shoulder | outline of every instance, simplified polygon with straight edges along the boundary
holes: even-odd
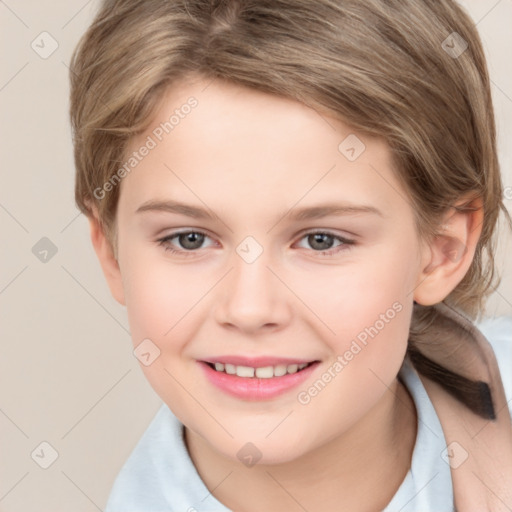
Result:
[[[495,318],[487,318],[476,324],[477,327],[489,342],[493,348],[498,364],[506,396],[512,413],[512,316],[504,316]]]
[[[143,435],[139,440],[118,474],[111,490],[105,512],[145,511],[164,510],[167,506],[166,499],[161,493],[166,484],[162,480],[169,476],[169,459],[177,463],[175,446],[180,443],[179,422],[175,421],[167,406],[162,404]]]
[[[215,499],[201,479],[188,453],[184,437],[184,426],[164,402],[123,466],[115,481],[110,494],[105,512],[142,512],[187,511],[200,510],[204,512],[228,512],[230,511]]]

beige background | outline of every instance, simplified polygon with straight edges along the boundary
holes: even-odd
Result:
[[[111,298],[89,241],[86,219],[74,208],[72,148],[68,120],[68,63],[73,48],[94,14],[98,1],[57,0],[53,2],[0,0],[0,42],[4,55],[0,72],[1,154],[0,221],[2,240],[0,275],[0,318],[2,351],[0,361],[0,512],[85,512],[103,510],[111,486],[118,471],[161,403],[143,376],[132,351],[125,311]],[[489,59],[498,124],[500,154],[509,208],[512,204],[512,72],[509,62],[512,49],[512,0],[464,0],[482,35]],[[512,314],[512,265],[503,266],[505,249],[510,253],[510,236],[503,245],[500,258],[505,281],[490,302],[489,315]],[[51,240],[58,252],[42,263],[31,250],[43,236]],[[59,455],[51,466],[44,470],[40,465],[51,461],[51,448],[40,443],[48,442]],[[44,60],[30,45],[42,53],[52,50],[52,38],[59,44],[55,52]],[[52,36],[38,36],[45,30]]]

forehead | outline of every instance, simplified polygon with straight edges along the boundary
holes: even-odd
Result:
[[[299,201],[302,206],[322,200],[333,202],[338,199],[358,203],[373,203],[376,208],[385,209],[402,202],[402,209],[407,208],[406,195],[395,175],[390,149],[382,139],[360,134],[335,118],[296,101],[218,80],[209,81],[195,79],[177,83],[168,91],[145,132],[131,141],[128,155],[150,142],[152,147],[122,182],[121,202],[140,203],[154,199],[186,197],[196,203],[202,198],[208,199],[213,206],[226,207],[232,200],[238,209],[259,207],[262,213],[274,206],[279,210],[291,207]],[[256,196],[261,200],[257,205],[253,200]]]

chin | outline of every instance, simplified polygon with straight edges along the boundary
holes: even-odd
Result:
[[[303,455],[303,450],[298,450],[299,445],[295,443],[284,446],[283,440],[277,438],[272,441],[268,440],[256,441],[248,441],[240,443],[235,440],[231,443],[231,449],[228,454],[225,452],[226,446],[223,446],[221,452],[236,462],[240,462],[248,467],[252,467],[255,464],[260,465],[278,465],[292,462]]]

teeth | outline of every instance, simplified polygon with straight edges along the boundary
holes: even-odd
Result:
[[[236,369],[235,365],[230,364],[226,364],[225,367],[225,372],[229,374],[236,374]]]
[[[242,366],[236,366],[236,372],[237,376],[242,377],[254,377],[255,371],[255,369],[250,367]]]
[[[274,376],[282,376],[286,374],[287,372],[287,366],[285,365],[278,365],[274,367]]]
[[[279,365],[255,368],[244,366],[238,366],[230,364],[214,363],[215,371],[224,372],[231,375],[236,375],[240,377],[253,378],[253,377],[266,379],[274,377],[284,376],[286,374],[293,374],[309,365],[309,363],[285,365]]]
[[[298,370],[298,365],[296,364],[292,364],[287,367],[287,372],[292,374],[297,372]]]
[[[274,369],[271,365],[267,367],[262,367],[258,368],[255,370],[255,374],[257,378],[272,378],[274,375]]]

